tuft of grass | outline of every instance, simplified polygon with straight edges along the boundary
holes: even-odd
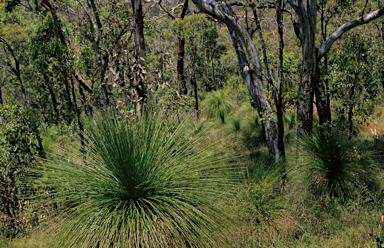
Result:
[[[370,183],[375,173],[375,166],[371,164],[368,153],[360,154],[356,151],[357,144],[345,134],[337,131],[330,131],[325,127],[318,127],[314,129],[312,136],[308,135],[304,135],[299,141],[299,150],[293,166],[290,169],[293,183],[310,190],[313,195],[320,195],[325,194],[332,198],[333,197],[342,199],[345,197],[352,197],[357,189]]]
[[[265,136],[262,124],[259,116],[256,112],[248,117],[243,129],[242,130],[242,136],[241,138],[246,148],[251,149],[251,148],[255,148],[265,143]]]
[[[229,129],[230,132],[236,134],[240,133],[240,132],[242,128],[242,124],[240,118],[236,115],[234,115],[230,122]]]
[[[225,203],[242,176],[242,170],[235,165],[231,165],[227,156],[213,152],[206,139],[208,128],[201,126],[198,131],[189,128],[190,118],[186,118],[179,123],[178,119],[165,114],[150,111],[142,113],[140,117],[128,118],[114,112],[97,114],[86,123],[88,145],[85,153],[81,153],[78,148],[64,150],[46,161],[40,170],[36,171],[35,184],[41,184],[48,190],[38,198],[42,202],[36,202],[37,206],[60,206],[53,221],[62,225],[55,241],[56,247],[191,247],[222,247],[229,236],[228,227],[231,223]]]
[[[232,101],[233,100],[229,99],[224,91],[214,91],[212,92],[207,94],[206,98],[202,101],[203,110],[209,118],[219,118],[222,123],[226,123],[226,118],[233,108]]]
[[[270,219],[281,215],[285,204],[285,196],[282,192],[282,180],[281,175],[283,164],[276,163],[276,161],[268,155],[260,156],[248,166],[248,174],[249,178],[248,185],[248,197],[260,219]]]

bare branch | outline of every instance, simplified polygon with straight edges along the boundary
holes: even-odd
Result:
[[[302,39],[302,29],[301,27],[299,18],[296,12],[295,11],[290,9],[284,8],[283,11],[289,13],[291,16],[291,18],[294,29],[296,35],[300,41],[301,43]]]
[[[182,8],[182,13],[181,11],[180,18],[183,19],[184,19],[186,13],[188,8],[188,0],[184,0]]]
[[[384,7],[380,9],[372,12],[363,17],[360,17],[344,24],[340,27],[323,43],[319,49],[318,55],[318,59],[321,59],[330,49],[330,48],[334,42],[344,34],[344,33],[353,28],[367,23],[378,18],[379,17],[384,15]]]
[[[12,48],[11,47],[4,38],[0,37],[0,42],[4,44],[7,48],[11,54],[14,59],[14,60],[16,64],[16,68],[8,61],[4,58],[0,56],[0,57],[9,67],[17,76],[18,74],[19,67],[18,65],[18,61],[16,57]]]
[[[93,90],[80,75],[77,71],[74,71],[74,75],[77,80],[79,83],[83,88],[84,89],[90,93],[92,94],[93,92]]]
[[[161,3],[162,0],[158,0],[160,1],[155,1],[164,12],[167,12],[165,13],[169,15],[167,16],[169,16],[173,19],[177,19],[176,18],[173,13],[166,9]]]
[[[246,3],[240,2],[234,2],[229,5],[234,6],[238,6],[243,7],[241,6],[246,6]]]

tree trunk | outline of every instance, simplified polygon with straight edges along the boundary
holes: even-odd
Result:
[[[196,81],[194,71],[191,76],[191,82],[193,86],[194,90],[195,104],[196,114],[196,116],[199,120],[199,111],[198,96],[197,83]]]
[[[135,54],[136,62],[138,65],[137,70],[142,71],[144,68],[145,51],[144,32],[144,28],[143,15],[142,4],[141,0],[131,0],[132,5],[133,9],[134,39],[135,45]],[[144,80],[139,76],[136,83],[136,90],[139,98],[145,100],[147,97]]]
[[[284,50],[283,29],[283,17],[282,0],[276,0],[276,18],[278,27],[279,43],[279,53],[278,76],[278,86],[277,91],[276,104],[278,124],[278,148],[281,156],[283,157],[285,156],[284,137],[284,133],[283,110],[282,96],[283,64],[283,54]]]
[[[28,102],[26,98],[26,95],[25,90],[21,76],[20,68],[20,64],[19,61],[16,56],[13,49],[12,48],[4,38],[0,37],[0,42],[4,44],[7,48],[8,50],[11,54],[13,58],[15,65],[15,67],[7,60],[5,58],[1,57],[0,58],[7,64],[10,69],[17,77],[20,83],[23,101],[25,107],[28,108]]]
[[[215,2],[211,1],[194,0],[194,3],[199,6],[202,10],[227,24],[239,62],[240,69],[243,71],[243,76],[246,82],[250,94],[256,105],[258,112],[262,118],[266,141],[270,156],[275,158],[276,162],[279,158],[278,139],[278,132],[276,122],[263,88],[262,79],[261,66],[258,53],[250,35],[238,19],[231,17],[233,10],[222,1],[221,3],[222,9],[227,15],[228,16],[223,16],[209,9],[209,6]],[[252,63],[248,67],[248,63],[245,57],[245,54],[240,43],[240,38],[245,46]],[[218,10],[221,8],[217,5]],[[208,6],[205,5],[209,2]]]
[[[179,90],[181,94],[187,94],[188,92],[186,85],[184,74],[184,66],[185,46],[185,39],[181,37],[181,30],[179,30],[179,35],[178,39],[179,43],[178,60],[177,65],[177,71],[179,86]],[[181,20],[183,20],[185,16],[186,12],[188,8],[188,0],[184,0],[182,11],[180,15]]]
[[[309,134],[312,134],[313,112],[314,82],[315,64],[313,53],[311,50],[311,45],[308,43],[309,47],[303,48],[303,57],[305,58],[303,62],[303,67],[301,76],[301,80],[299,88],[299,96],[300,100],[297,107],[297,134],[300,136],[306,133]]]
[[[181,94],[186,94],[188,93],[184,76],[184,62],[185,48],[184,50],[185,43],[185,39],[179,37],[178,42],[179,40],[179,48],[177,66],[177,73],[179,85],[179,90]]]
[[[28,102],[26,98],[26,95],[24,85],[22,80],[20,71],[19,67],[19,63],[17,61],[17,71],[18,69],[17,75],[16,73],[18,79],[20,83],[22,94],[22,96],[24,104],[25,107],[28,108]]]
[[[48,79],[47,75],[44,75],[44,78],[48,89],[50,94],[53,106],[55,119],[54,120],[54,121],[57,126],[58,122],[57,123],[58,110],[57,108],[58,104],[56,98],[56,96],[50,84],[49,77]]]
[[[298,17],[300,25],[300,32],[297,37],[301,38],[302,52],[302,70],[299,88],[299,102],[297,106],[297,134],[300,136],[306,133],[311,134],[312,133],[313,113],[313,105],[314,91],[316,80],[317,50],[315,46],[316,23],[317,11],[317,0],[307,0],[307,7],[305,8],[302,1],[295,2],[291,0],[289,2],[295,11]]]
[[[320,61],[316,60],[314,77],[316,100],[316,106],[318,113],[319,121],[321,125],[329,120],[329,114],[326,95],[325,94],[325,90],[323,82],[320,78],[320,73],[319,62]]]
[[[353,82],[352,87],[350,91],[349,98],[349,106],[348,113],[349,129],[352,134],[353,127],[353,123],[352,119],[353,115],[353,107],[354,105],[352,103],[354,95],[355,85],[355,83],[357,79],[357,75],[355,73],[355,82]]]
[[[0,108],[2,104],[3,105],[4,102],[3,101],[2,88],[0,85]]]

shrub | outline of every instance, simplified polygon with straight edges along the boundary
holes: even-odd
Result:
[[[367,153],[360,154],[356,149],[357,145],[353,139],[349,139],[347,134],[336,131],[329,131],[324,127],[319,127],[314,129],[312,136],[304,135],[299,141],[299,149],[298,156],[293,163],[297,165],[292,170],[292,176],[293,182],[310,190],[312,194],[317,195],[326,194],[330,197],[335,197],[343,199],[345,197],[352,197],[355,189],[359,187],[371,184],[375,174],[375,167],[369,157],[371,156]]]
[[[0,232],[6,237],[13,237],[23,229],[23,222],[21,217],[22,207],[22,197],[27,193],[27,188],[23,186],[25,175],[25,168],[33,166],[37,164],[35,157],[38,153],[37,138],[37,130],[38,123],[32,114],[16,104],[17,105],[1,105],[0,108],[0,221]]]
[[[46,179],[40,179],[34,183],[44,182],[44,187],[50,188],[49,193],[41,196],[42,204],[47,205],[57,203],[64,207],[56,213],[56,222],[64,222],[55,244],[59,247],[204,247],[223,245],[228,235],[226,231],[230,222],[223,204],[226,197],[231,195],[233,186],[238,183],[242,171],[235,166],[227,165],[228,158],[212,152],[213,147],[208,147],[207,136],[207,128],[203,127],[196,133],[194,129],[188,129],[190,119],[186,118],[179,125],[177,118],[150,111],[134,118],[127,118],[116,113],[96,114],[93,119],[88,121],[86,127],[86,135],[89,142],[86,155],[80,153],[77,148],[64,151],[62,155],[56,155],[46,161],[42,170],[36,171]]]

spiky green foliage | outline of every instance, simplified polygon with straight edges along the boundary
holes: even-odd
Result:
[[[206,247],[222,246],[228,236],[225,230],[230,223],[222,206],[225,196],[230,196],[232,187],[237,183],[242,174],[236,165],[228,166],[228,159],[213,152],[213,146],[207,147],[207,132],[207,128],[203,128],[196,134],[194,129],[188,129],[190,119],[186,119],[179,124],[177,119],[161,113],[147,112],[138,117],[129,119],[117,114],[97,114],[86,126],[88,143],[87,154],[82,154],[76,150],[65,150],[61,156],[55,156],[47,161],[39,173],[44,177],[36,180],[43,181],[49,192],[42,200],[45,205],[55,203],[60,205],[56,221],[64,220],[56,243],[57,247]]]
[[[225,123],[227,115],[228,115],[233,108],[232,101],[229,99],[224,91],[214,91],[210,93],[209,93],[202,103],[204,112],[206,113],[209,118],[211,118],[216,117],[220,119],[222,123]]]
[[[331,197],[337,197],[342,199],[347,196],[351,198],[356,188],[369,184],[374,177],[375,171],[375,167],[371,162],[367,153],[360,155],[356,148],[357,146],[352,139],[349,138],[347,134],[335,131],[330,131],[325,127],[319,127],[314,129],[312,136],[304,135],[299,141],[299,148],[298,157],[295,159],[291,174],[293,183],[300,185],[310,190],[312,194],[316,195],[327,194]]]
[[[279,164],[272,158],[267,155],[260,155],[256,159],[256,161],[252,161],[248,167],[248,175],[249,179],[248,184],[248,194],[249,200],[252,204],[256,212],[256,218],[271,218],[281,215],[285,202],[284,196],[279,192],[282,188],[282,181],[281,176],[283,164]]]
[[[231,121],[230,124],[229,128],[231,132],[236,134],[240,132],[241,130],[241,121],[239,117],[240,116],[234,116]]]
[[[250,115],[247,119],[243,129],[242,130],[242,138],[241,138],[244,144],[248,149],[257,147],[264,143],[265,141],[265,136],[261,121],[259,116],[257,113],[253,113],[255,114]]]

